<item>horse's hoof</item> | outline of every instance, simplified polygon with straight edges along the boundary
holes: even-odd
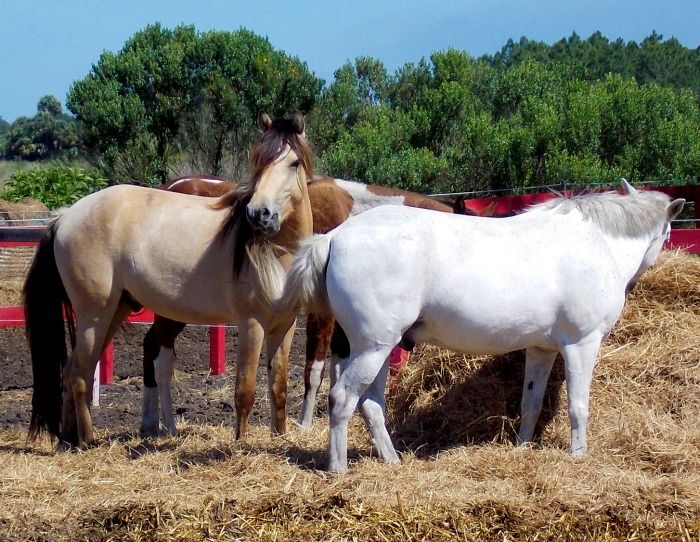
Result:
[[[68,452],[73,451],[75,447],[70,443],[66,441],[60,439],[56,447],[56,451],[59,452]]]
[[[159,428],[147,427],[142,426],[139,431],[139,436],[144,439],[154,439],[159,437]]]
[[[342,466],[344,467],[338,466],[329,466],[327,470],[329,474],[337,474],[341,475],[347,473],[348,469],[347,466]]]
[[[298,423],[298,430],[302,432],[306,432],[310,430],[312,426],[312,422],[308,421],[302,421]]]

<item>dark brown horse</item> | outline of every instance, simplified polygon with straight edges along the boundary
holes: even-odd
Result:
[[[250,183],[214,201],[129,185],[117,185],[87,196],[62,213],[49,228],[36,253],[24,286],[25,310],[34,381],[30,438],[45,430],[67,444],[88,445],[95,442],[90,407],[96,361],[130,310],[143,305],[172,320],[198,323],[239,322],[239,355],[236,401],[238,416],[237,436],[245,435],[252,397],[249,391],[253,385],[263,339],[267,341],[272,430],[286,432],[287,360],[297,314],[280,312],[273,304],[283,288],[286,269],[301,239],[312,234],[312,219],[306,181],[313,178],[311,152],[304,135],[304,118],[299,112],[290,119],[273,120],[262,114],[259,119],[263,134],[251,150],[252,172]],[[67,356],[63,317],[67,316],[72,350],[71,357]]]
[[[319,177],[307,185],[312,209],[314,233],[325,233],[335,228],[351,216],[380,205],[404,205],[446,212],[453,212],[452,204],[439,201],[423,195],[405,191],[326,177]],[[160,416],[163,427],[167,432],[174,433],[176,429],[170,393],[170,377],[174,360],[174,341],[186,324],[157,315],[144,340],[144,399],[141,431],[142,435],[156,435],[159,429],[158,400],[160,396]],[[312,422],[317,391],[320,386],[335,325],[335,319],[311,314],[307,318],[306,336],[305,391],[300,420],[302,427],[309,427]],[[234,183],[227,182],[217,177],[189,176],[173,180],[159,187],[166,190],[203,196],[216,196],[236,188]],[[245,397],[250,400],[254,391],[253,382],[247,381],[245,388],[248,392]],[[244,390],[243,386],[237,382],[237,390]]]

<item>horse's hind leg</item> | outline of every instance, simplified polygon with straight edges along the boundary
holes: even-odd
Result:
[[[157,437],[159,429],[159,407],[158,390],[155,375],[155,368],[154,363],[160,349],[156,336],[156,322],[154,322],[144,337],[143,346],[143,380],[144,386],[142,400],[142,413],[141,424],[139,432],[142,437]],[[156,314],[155,319],[159,318]]]
[[[157,436],[159,431],[159,402],[160,404],[160,417],[166,431],[170,434],[176,434],[177,431],[172,403],[171,384],[175,361],[174,341],[186,324],[164,318],[156,314],[152,327],[149,330],[144,340],[144,386],[142,419],[140,434],[145,437]]]
[[[305,391],[299,419],[300,426],[306,430],[312,426],[317,394],[322,381],[331,337],[335,320],[331,317],[325,317],[313,314],[308,314],[306,332],[307,339],[304,378]]]
[[[64,440],[79,445],[91,445],[95,442],[90,407],[92,398],[93,382],[96,365],[102,352],[129,311],[128,305],[118,302],[111,304],[114,308],[98,314],[88,315],[83,312],[77,312],[78,316],[76,323],[76,343],[71,362],[64,376],[64,409],[69,408],[68,391],[72,396],[75,410],[77,431],[76,439],[68,427]],[[106,317],[111,319],[105,324]]]
[[[372,436],[372,440],[381,458],[388,463],[399,463],[400,461],[395,451],[385,424],[385,389],[387,377],[389,370],[389,364],[386,360],[375,379],[359,402],[360,410],[367,426]]]
[[[523,445],[532,441],[536,424],[540,414],[544,395],[551,370],[558,351],[546,350],[534,347],[526,349],[526,361],[521,404],[521,421],[517,441],[518,445]]]
[[[384,347],[376,349],[366,350],[358,355],[353,353],[344,365],[337,381],[329,393],[329,407],[330,431],[328,470],[334,472],[344,472],[347,468],[347,438],[349,421],[361,397],[364,397],[370,387],[376,380],[378,384],[383,379],[378,377],[386,363],[386,359],[391,351],[391,347]],[[390,447],[393,452],[393,447],[387,433],[385,442],[383,434],[377,428],[377,432],[373,431],[373,436],[381,435],[381,445]],[[367,409],[372,420],[376,419],[377,407],[369,403]],[[391,459],[388,451],[384,450],[387,455],[385,459]]]
[[[248,432],[248,418],[253,405],[256,380],[256,375],[264,333],[261,324],[253,317],[238,323],[238,356],[236,366],[235,405],[237,417],[236,439],[244,438]]]
[[[593,371],[602,340],[602,336],[589,337],[577,344],[564,346],[561,351],[565,362],[565,374],[568,396],[568,410],[571,427],[571,456],[576,457],[583,457],[587,451],[587,426],[589,414],[590,391]]]

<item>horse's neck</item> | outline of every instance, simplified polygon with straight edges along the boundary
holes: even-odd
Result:
[[[605,235],[605,241],[615,262],[621,278],[627,283],[637,278],[642,270],[640,269],[645,255],[650,245],[653,234],[647,234],[646,236],[635,238]]]
[[[274,239],[274,244],[291,254],[296,252],[300,240],[310,237],[313,233],[313,217],[307,192],[290,215],[284,222],[279,232]]]

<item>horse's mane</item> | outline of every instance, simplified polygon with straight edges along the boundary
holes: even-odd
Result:
[[[266,130],[251,150],[251,182],[240,185],[235,189],[222,196],[212,204],[212,208],[217,209],[230,208],[230,214],[221,225],[218,236],[223,239],[234,231],[234,256],[233,267],[234,277],[238,276],[242,268],[246,254],[246,247],[254,238],[254,231],[245,216],[246,207],[252,198],[258,183],[264,171],[277,157],[287,144],[297,156],[308,178],[313,178],[312,151],[304,136],[298,133],[297,128],[290,119],[279,118],[273,120],[270,128]]]
[[[652,191],[639,191],[632,195],[622,195],[616,192],[609,192],[577,195],[571,197],[561,196],[546,202],[532,206],[527,212],[549,212],[561,214],[565,214],[576,208],[585,218],[590,220],[605,232],[614,236],[639,237],[647,234],[653,231],[668,220],[667,208],[671,198],[663,193]]]

